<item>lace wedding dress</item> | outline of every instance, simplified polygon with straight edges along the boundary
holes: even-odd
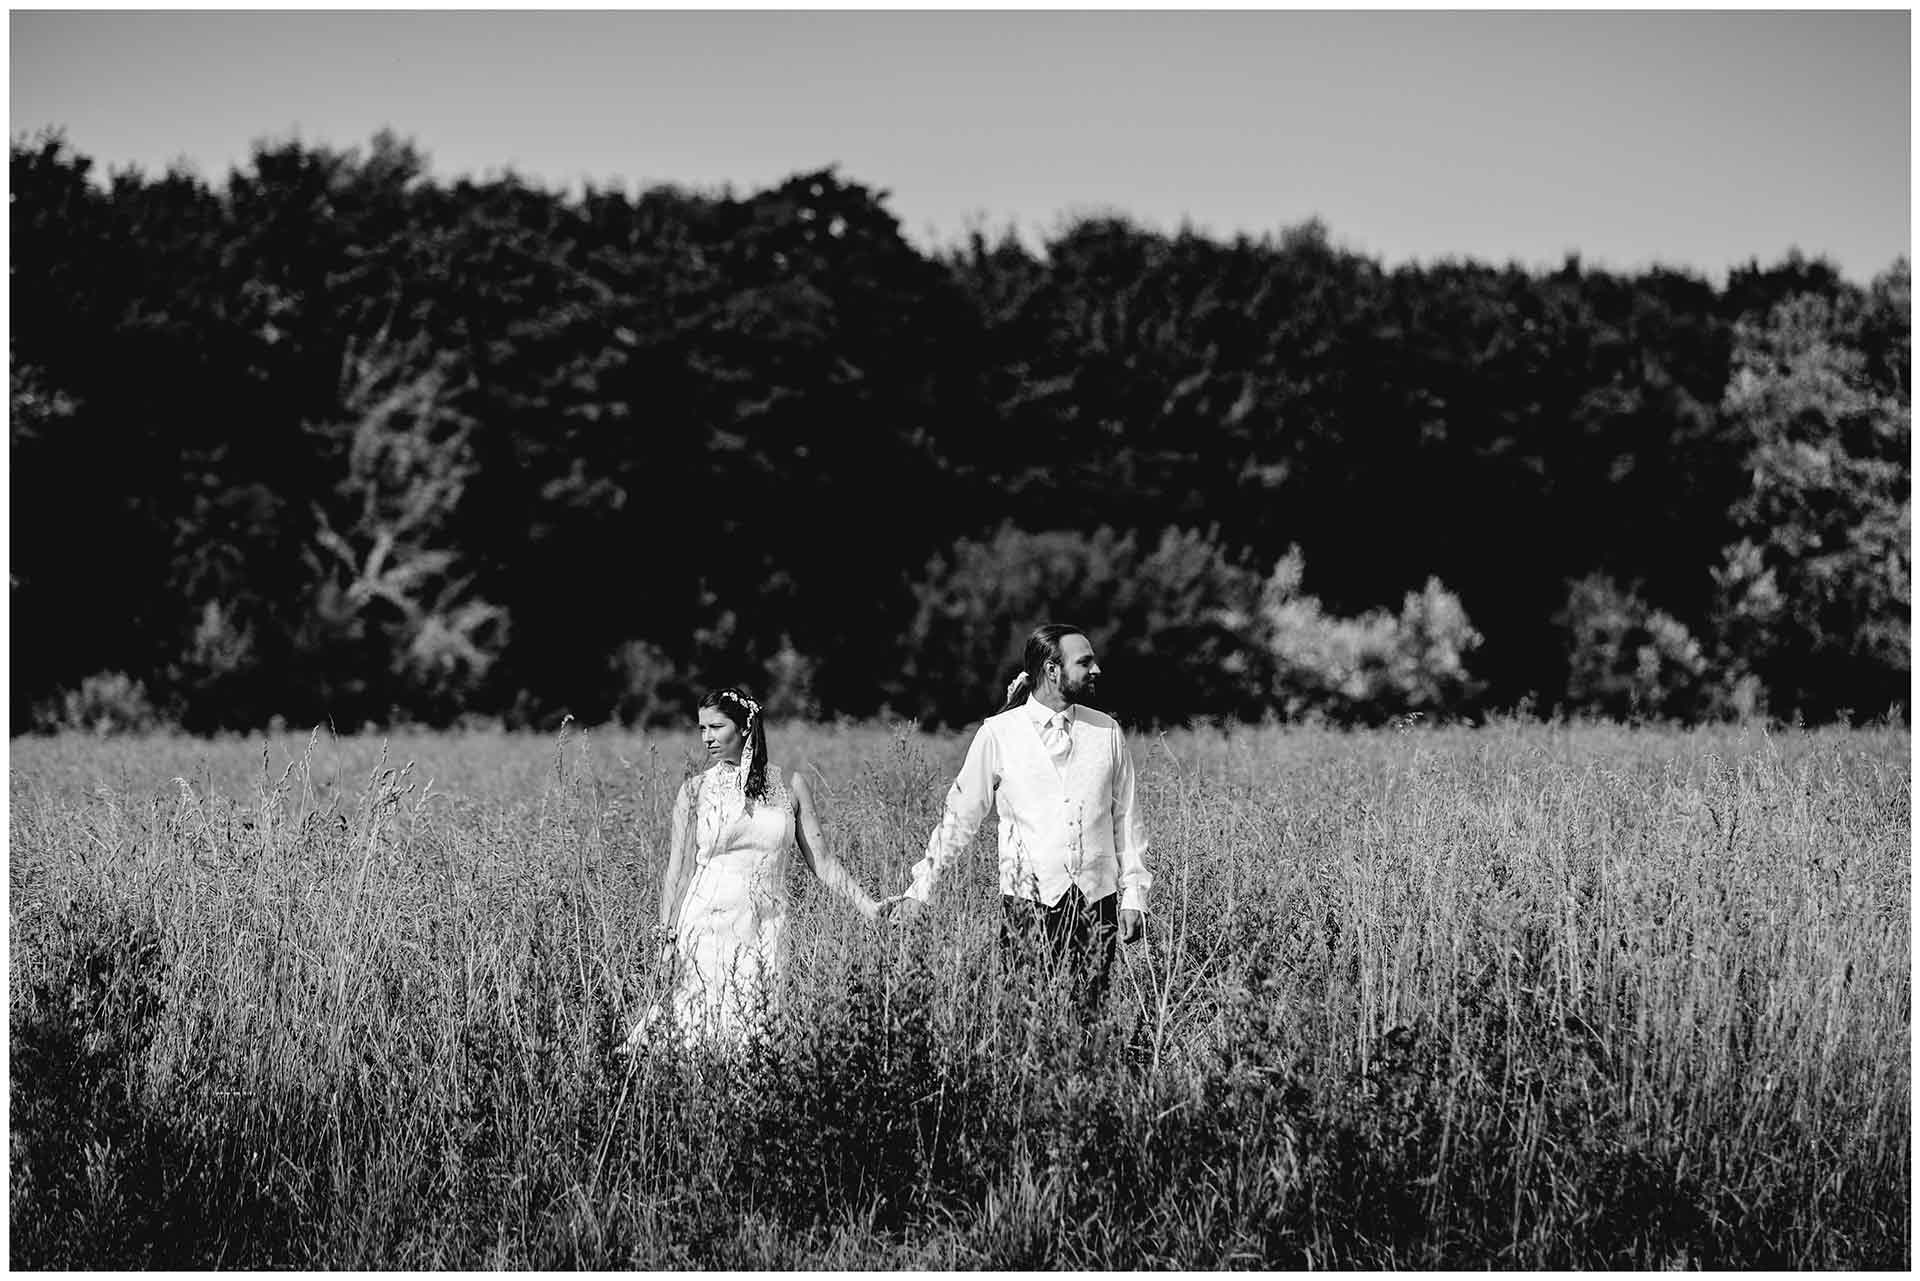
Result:
[[[679,1035],[688,1040],[738,1044],[757,1026],[772,1000],[781,972],[787,911],[787,857],[794,843],[794,806],[787,785],[770,769],[765,798],[748,801],[739,767],[722,761],[688,782],[687,818],[676,813],[677,827],[691,818],[694,867],[677,919],[673,989],[664,1009],[650,1010],[642,1027],[670,1018]]]

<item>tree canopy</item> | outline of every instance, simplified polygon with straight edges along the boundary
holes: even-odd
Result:
[[[959,724],[989,712],[1026,629],[1051,616],[1081,621],[1109,655],[1117,711],[1132,718],[1469,716],[1511,706],[1672,717],[1877,715],[1904,699],[1909,669],[1910,290],[1904,259],[1864,289],[1796,253],[1713,284],[1683,271],[1528,270],[1462,260],[1395,268],[1335,247],[1319,223],[1226,241],[1103,217],[1071,221],[1037,250],[981,235],[934,255],[908,244],[881,191],[830,168],[749,193],[546,191],[514,177],[436,181],[412,145],[383,134],[363,150],[264,144],[217,189],[189,173],[107,179],[57,136],[12,147],[13,729],[100,718],[131,699],[188,728],[488,717],[518,724],[684,715],[706,683],[752,682],[788,714],[902,714]]]

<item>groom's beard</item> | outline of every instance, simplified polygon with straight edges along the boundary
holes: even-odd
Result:
[[[1060,692],[1065,702],[1077,704],[1083,702],[1094,693],[1097,678],[1089,677],[1075,683],[1062,685]]]

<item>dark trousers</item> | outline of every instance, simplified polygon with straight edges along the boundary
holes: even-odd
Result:
[[[1002,896],[1001,954],[1012,970],[1066,986],[1082,1018],[1092,1018],[1099,1010],[1107,989],[1118,936],[1118,894],[1109,894],[1090,904],[1076,885],[1052,906],[1012,896]]]

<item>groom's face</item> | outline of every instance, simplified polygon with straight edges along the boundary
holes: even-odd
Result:
[[[1092,696],[1101,671],[1090,642],[1084,635],[1072,634],[1062,638],[1060,668],[1057,678],[1060,695],[1068,702],[1079,703]]]

